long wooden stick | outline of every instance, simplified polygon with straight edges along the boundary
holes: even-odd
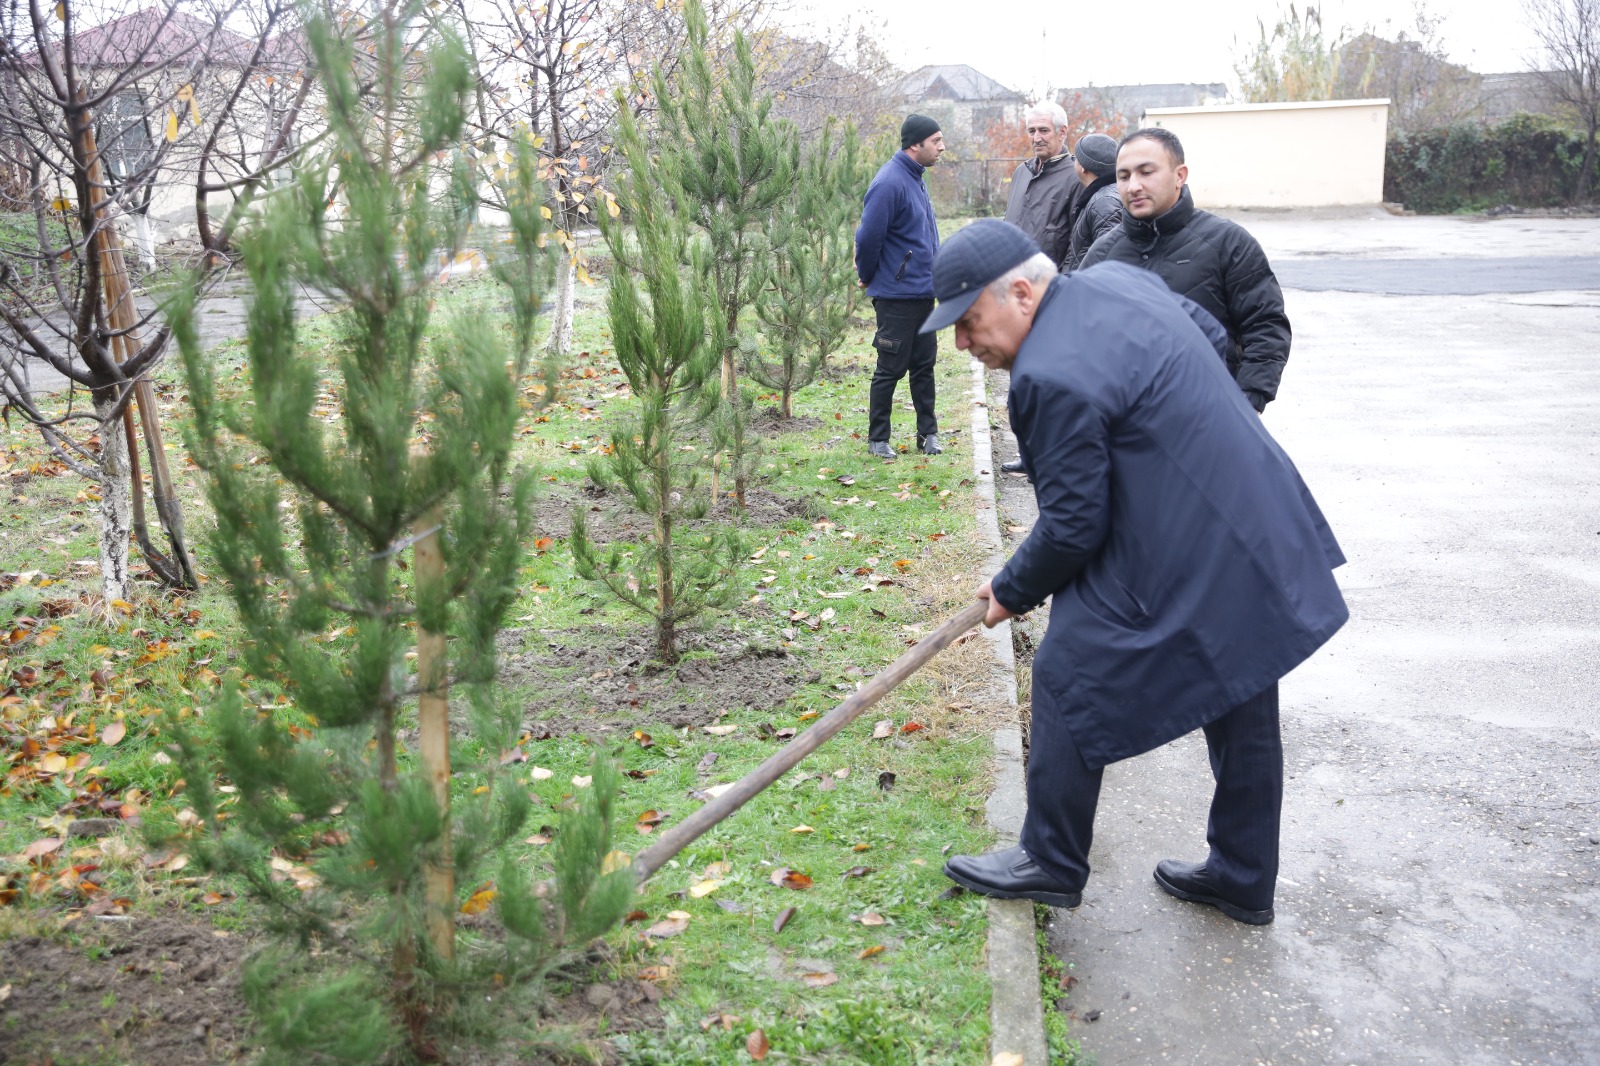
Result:
[[[435,951],[444,959],[454,959],[455,884],[451,850],[448,672],[445,634],[427,631],[419,623],[417,630],[419,697],[419,741],[422,764],[443,819],[440,859],[425,868],[426,926]],[[444,564],[439,543],[442,508],[434,506],[421,517],[415,527],[419,535],[414,548],[415,581],[419,597],[426,590],[437,590],[444,582]]]
[[[924,638],[827,714],[719,796],[711,800],[660,836],[657,841],[636,856],[631,866],[640,884],[685,847],[737,810],[867,710],[940,651],[984,619],[989,601],[976,600]]]

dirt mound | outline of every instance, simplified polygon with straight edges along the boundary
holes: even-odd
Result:
[[[158,1066],[197,1066],[238,1060],[249,1052],[247,1014],[239,990],[239,972],[251,945],[242,937],[218,932],[202,919],[176,914],[140,916],[117,922],[83,919],[73,927],[75,946],[31,935],[0,942],[0,980],[11,988],[0,1007],[0,1062],[112,1062]]]
[[[602,719],[618,719],[629,724],[655,722],[678,728],[714,723],[721,712],[734,708],[771,709],[784,703],[798,686],[819,677],[785,648],[761,648],[738,640],[719,639],[709,635],[684,640],[685,658],[671,668],[654,661],[653,636],[646,630],[598,629],[552,633],[507,630],[502,636],[501,680],[508,685],[537,683],[537,692],[525,705],[525,724],[530,730],[557,734],[589,732]]]

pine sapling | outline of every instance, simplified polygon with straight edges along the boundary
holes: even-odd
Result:
[[[859,139],[853,126],[848,126],[836,144],[831,121],[806,156],[801,174],[790,197],[774,210],[770,232],[775,254],[756,304],[771,357],[754,353],[746,365],[752,378],[779,393],[781,417],[791,419],[793,392],[814,383],[830,355],[842,345],[860,298],[853,265],[853,230],[861,204]]]
[[[632,233],[618,220],[601,219],[614,264],[609,283],[608,306],[617,358],[637,403],[635,419],[611,435],[609,454],[590,461],[589,476],[605,487],[618,488],[651,523],[650,537],[627,552],[615,542],[603,558],[590,538],[583,508],[575,508],[571,541],[577,570],[583,577],[601,582],[624,603],[653,620],[659,660],[677,662],[679,627],[707,608],[724,604],[732,594],[731,575],[740,552],[736,538],[723,531],[689,535],[683,525],[705,516],[710,503],[702,481],[705,463],[700,444],[719,404],[720,319],[709,279],[711,251],[704,237],[691,236],[671,205],[665,159],[653,160],[636,121],[623,109],[618,142],[628,164],[617,184],[619,199]]]
[[[188,843],[206,868],[233,870],[270,909],[284,940],[245,981],[272,1061],[376,1062],[435,1058],[452,991],[496,980],[535,978],[570,944],[621,917],[631,885],[626,874],[601,877],[615,783],[601,764],[594,798],[566,822],[558,890],[530,909],[528,875],[502,862],[529,811],[530,797],[493,755],[512,746],[520,713],[494,697],[495,636],[515,594],[537,478],[513,462],[520,382],[530,368],[539,298],[549,279],[538,208],[544,193],[532,144],[517,143],[503,200],[509,220],[504,241],[493,241],[496,276],[511,296],[508,326],[463,310],[435,328],[438,257],[462,250],[476,203],[476,183],[460,149],[473,71],[457,39],[433,29],[425,52],[413,49],[424,14],[422,2],[386,10],[356,39],[354,26],[313,19],[306,32],[326,89],[330,148],[272,197],[242,242],[254,296],[248,317],[248,397],[226,397],[209,358],[198,348],[192,299],[173,310],[195,412],[190,449],[205,472],[218,527],[209,544],[248,634],[244,665],[293,698],[293,711],[261,710],[230,682],[206,719],[207,735],[180,730],[187,796],[204,829]],[[449,636],[445,678],[467,702],[466,722],[484,763],[459,766],[462,779],[482,783],[444,809],[403,741],[423,684],[406,666],[418,629]],[[446,866],[464,887],[491,861],[502,875],[496,887],[508,940],[455,958],[428,933],[453,926],[458,900],[430,901],[426,873]],[[294,307],[303,286],[348,305],[330,353],[304,350]],[[443,570],[414,587],[405,560],[418,531],[437,537]],[[231,781],[237,801],[212,789],[216,776]]]

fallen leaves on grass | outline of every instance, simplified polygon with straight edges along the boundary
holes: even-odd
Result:
[[[781,933],[786,926],[796,913],[797,908],[791,906],[783,909],[774,920],[773,925],[773,929],[774,933]]]
[[[649,835],[663,820],[665,815],[654,809],[649,809],[640,814],[636,820],[636,828],[639,833]]]
[[[893,735],[894,727],[891,719],[885,719],[877,722],[874,727],[872,735],[872,739],[885,739]]]
[[[803,873],[785,867],[774,870],[769,879],[774,885],[795,890],[803,890],[811,888],[813,883],[812,878]]]
[[[862,950],[857,956],[858,960],[864,960],[875,956],[884,952],[886,949],[884,945],[880,944],[871,946]]]
[[[716,1012],[701,1020],[700,1025],[702,1031],[708,1031],[715,1026],[721,1026],[725,1033],[731,1031],[732,1027],[740,1022],[740,1016],[727,1014],[723,1012]]]
[[[813,972],[802,975],[802,980],[808,988],[816,989],[830,986],[838,981],[837,973],[827,972]]]
[[[871,911],[867,911],[857,915],[849,915],[849,920],[855,921],[864,926],[875,927],[887,924],[887,919],[875,912]]]
[[[649,938],[656,939],[664,939],[674,937],[685,931],[691,918],[689,913],[680,910],[676,910],[668,913],[666,918],[654,924],[644,931],[644,935]]]
[[[747,1053],[756,1061],[761,1061],[765,1059],[770,1049],[770,1044],[763,1030],[757,1029],[747,1037],[746,1046]]]
[[[726,736],[735,732],[739,728],[737,724],[728,724],[726,725],[704,726],[703,731],[709,735],[718,736]]]
[[[803,835],[812,833],[816,830],[812,827],[803,824],[788,830],[792,834],[799,834]]]
[[[485,886],[472,893],[466,901],[460,906],[460,912],[469,915],[474,915],[482,913],[487,910],[497,896],[496,890],[491,886]]]
[[[554,777],[554,772],[555,771],[537,766],[531,768],[530,776],[531,780],[536,781],[548,780]]]
[[[119,743],[126,735],[126,724],[119,719],[107,726],[101,733],[100,740],[103,745],[113,746]]]
[[[854,878],[863,877],[875,871],[872,867],[858,865],[850,868],[842,875],[847,878]]]
[[[702,898],[716,891],[724,883],[719,879],[707,879],[690,886],[689,893],[692,898]]]
[[[632,857],[628,853],[614,850],[610,852],[603,858],[601,871],[603,875],[607,875],[627,867],[632,862]]]

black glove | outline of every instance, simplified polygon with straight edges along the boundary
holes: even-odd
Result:
[[[1263,412],[1266,405],[1269,401],[1269,397],[1265,394],[1261,392],[1252,390],[1244,390],[1244,394],[1255,411],[1259,414]]]

